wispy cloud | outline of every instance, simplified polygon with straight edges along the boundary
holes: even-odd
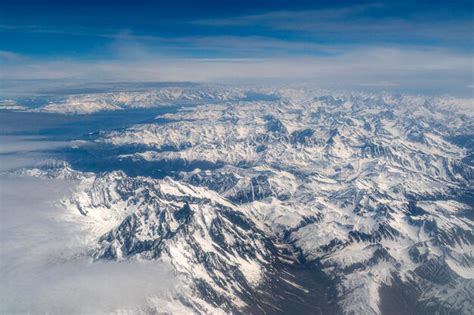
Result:
[[[128,33],[126,34],[118,34],[115,38],[115,40],[106,46],[108,50],[113,52],[118,55],[123,54],[133,54],[139,57],[146,51],[155,55],[180,57],[199,56],[207,56],[207,58],[270,58],[278,56],[302,56],[329,55],[343,52],[345,48],[344,45],[337,46],[297,40],[284,40],[275,38],[260,36],[201,36],[189,37],[165,38],[149,36],[142,36]]]
[[[0,64],[3,63],[19,62],[24,60],[27,59],[26,57],[20,54],[14,52],[8,51],[0,50]]]
[[[5,79],[73,79],[92,80],[181,81],[196,81],[207,82],[211,81],[276,80],[305,80],[324,85],[379,85],[382,81],[387,86],[412,87],[427,87],[448,89],[457,89],[461,86],[465,87],[473,83],[472,72],[473,74],[472,54],[440,49],[385,47],[360,47],[353,49],[334,48],[337,53],[322,56],[258,58],[178,58],[171,58],[156,54],[139,45],[130,47],[124,42],[117,59],[88,61],[72,60],[56,60],[52,61],[32,60],[27,63],[12,63],[3,66],[3,75]]]
[[[310,41],[325,40],[355,42],[380,42],[403,43],[415,40],[419,43],[445,45],[454,42],[458,44],[473,44],[472,33],[473,23],[472,19],[445,19],[441,17],[431,16],[428,11],[413,18],[402,17],[395,14],[384,16],[391,7],[381,3],[374,3],[361,5],[317,10],[291,11],[274,11],[261,14],[238,16],[227,18],[218,18],[204,19],[192,21],[193,24],[214,27],[254,28],[284,32],[292,32],[292,35],[301,36]]]
[[[327,8],[316,10],[292,11],[273,11],[260,14],[236,16],[232,17],[204,19],[192,21],[193,24],[215,26],[251,26],[255,25],[268,26],[279,28],[291,28],[310,22],[315,23],[319,21],[331,21],[338,20],[352,16],[372,8],[382,7],[382,5],[377,3],[372,4],[367,4],[344,7],[336,8]]]

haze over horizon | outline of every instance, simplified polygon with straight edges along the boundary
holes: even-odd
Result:
[[[0,12],[0,53],[2,81],[34,79],[89,82],[112,81],[178,81],[244,83],[307,82],[326,87],[361,89],[372,88],[402,91],[473,96],[473,1],[399,1],[395,2],[373,1],[284,1],[201,1],[198,6],[191,1],[156,2],[96,1],[2,1]]]

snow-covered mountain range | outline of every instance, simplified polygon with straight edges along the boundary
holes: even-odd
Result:
[[[176,106],[186,106],[207,103],[243,101],[248,101],[261,98],[270,98],[275,97],[264,88],[254,88],[250,89],[236,88],[231,88],[224,86],[213,86],[199,85],[197,86],[173,87],[167,87],[138,91],[104,92],[92,93],[74,94],[48,102],[44,105],[33,109],[21,106],[12,100],[5,100],[2,108],[47,113],[70,114],[90,114],[105,111],[114,111],[130,109],[139,109],[154,108]]]
[[[126,151],[115,158],[137,164],[180,161],[188,165],[199,165],[194,170],[177,172],[170,178],[130,177],[125,170],[94,174],[78,172],[66,165],[48,170],[27,170],[19,173],[26,175],[71,178],[80,182],[80,189],[64,203],[67,208],[93,218],[101,228],[91,254],[96,259],[130,260],[137,259],[166,261],[183,277],[184,290],[172,299],[184,309],[198,313],[342,313],[346,314],[445,313],[469,314],[474,307],[474,175],[473,152],[474,118],[472,101],[386,94],[342,93],[323,93],[308,88],[266,89],[275,99],[250,100],[245,89],[207,92],[199,96],[206,104],[159,116],[156,122],[100,134],[94,142]],[[156,99],[186,99],[195,97],[181,92],[177,94],[128,97],[126,102],[121,94],[106,96],[105,106],[136,107],[154,103]],[[90,106],[81,98],[73,101],[79,106],[50,105],[44,109],[71,113],[96,111],[97,106]]]

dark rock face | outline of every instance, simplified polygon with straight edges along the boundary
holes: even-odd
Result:
[[[268,132],[274,133],[277,134],[287,134],[288,132],[287,128],[284,125],[280,120],[272,116],[267,116],[263,117],[267,120],[266,128]]]
[[[176,220],[180,223],[188,223],[190,220],[193,213],[188,203],[186,203],[182,208],[177,211],[174,212],[173,215],[175,219]]]

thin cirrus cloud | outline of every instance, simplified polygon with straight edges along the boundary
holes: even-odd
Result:
[[[271,10],[225,17],[216,14],[205,18],[186,17],[175,20],[163,20],[154,29],[125,24],[121,30],[113,26],[100,28],[69,25],[62,27],[33,25],[0,26],[0,31],[6,33],[27,33],[37,40],[55,33],[81,53],[61,52],[62,46],[50,54],[19,53],[16,49],[4,49],[0,54],[2,66],[1,78],[5,80],[22,79],[134,80],[221,81],[242,81],[273,80],[285,81],[303,80],[320,84],[352,87],[363,86],[383,86],[415,89],[424,88],[446,92],[470,94],[473,81],[473,61],[472,16],[463,12],[463,6],[422,3],[415,6],[407,2],[388,4],[380,2],[352,5],[328,6],[303,10]],[[180,29],[173,33],[162,33],[163,29]]]
[[[404,43],[411,41],[425,44],[458,46],[473,43],[472,34],[473,21],[471,16],[455,19],[428,12],[424,12],[411,17],[392,15],[381,17],[382,13],[387,14],[387,6],[380,3],[369,4],[331,9],[296,11],[274,11],[261,14],[240,16],[225,18],[216,18],[196,20],[191,23],[198,25],[204,25],[212,27],[260,28],[266,30],[294,32],[289,35],[298,36],[304,35],[306,39],[311,40],[325,39],[335,41],[358,42],[381,42]]]

